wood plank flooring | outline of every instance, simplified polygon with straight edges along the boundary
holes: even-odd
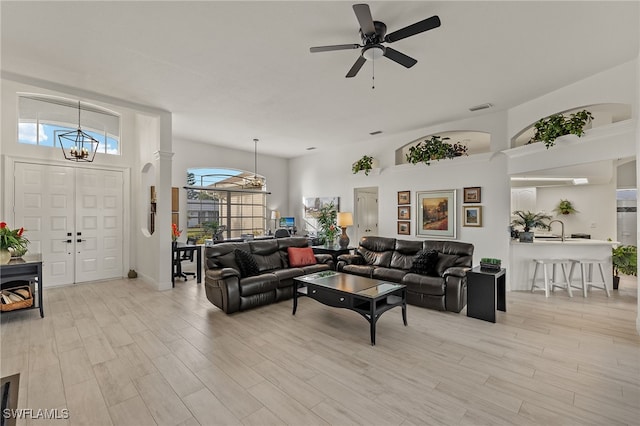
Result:
[[[228,316],[207,302],[202,284],[178,281],[174,290],[158,292],[139,280],[120,280],[44,290],[45,318],[41,320],[36,310],[1,316],[1,376],[20,373],[19,408],[68,408],[71,417],[66,420],[18,420],[18,425],[46,424],[95,425],[405,425],[534,425],[640,425],[640,338],[636,332],[637,282],[626,277],[610,299],[596,289],[585,299],[558,291],[546,300],[543,293],[514,292],[507,294],[507,313],[498,312],[497,324],[466,318],[466,312],[455,314],[408,306],[408,327],[403,327],[400,309],[388,311],[378,322],[377,345],[370,347],[368,325],[357,313],[326,307],[310,299],[301,299],[296,317],[291,315],[291,300]]]

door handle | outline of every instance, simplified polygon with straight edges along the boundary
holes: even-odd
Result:
[[[64,242],[68,243],[70,243],[74,242],[70,239],[69,239]]]
[[[77,239],[78,244],[79,243],[85,241],[87,241],[82,239]]]

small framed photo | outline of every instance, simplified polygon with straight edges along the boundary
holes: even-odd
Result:
[[[411,219],[410,212],[410,206],[400,206],[399,208],[398,206],[397,216],[398,220],[407,220]]]
[[[410,225],[411,223],[407,221],[398,221],[397,224],[397,233],[400,235],[409,235],[411,234]]]
[[[470,227],[482,227],[482,206],[463,206],[463,226]]]
[[[398,191],[398,200],[397,204],[400,205],[406,205],[410,204],[410,191]]]
[[[481,201],[481,187],[465,187],[463,191],[463,202],[466,203],[480,203]]]

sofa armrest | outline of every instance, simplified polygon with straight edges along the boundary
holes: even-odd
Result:
[[[466,271],[470,268],[450,268],[446,271],[444,276],[445,284],[445,308],[447,311],[459,313],[466,305],[467,301],[467,282]],[[452,269],[462,270],[457,272],[462,274],[462,276],[454,275],[446,272]]]
[[[222,268],[220,269],[211,269],[207,271],[207,276],[215,280],[219,280],[235,276],[240,278],[240,272],[233,268]]]
[[[464,267],[451,267],[447,269],[443,272],[443,277],[451,276],[460,277],[466,277],[466,272],[472,268]]]
[[[322,264],[327,264],[333,261],[333,258],[331,254],[316,254],[314,255],[317,261],[317,263]]]
[[[366,263],[364,259],[361,255],[357,254],[342,254],[337,257],[337,261],[341,261],[345,264],[363,265]]]
[[[207,270],[205,276],[205,289],[206,295],[210,302],[228,314],[239,311],[240,307],[240,293],[239,288],[240,276],[238,271],[233,268],[223,268],[221,269]]]

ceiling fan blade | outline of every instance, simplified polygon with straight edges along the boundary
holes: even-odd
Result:
[[[324,52],[328,51],[345,50],[357,49],[361,47],[360,45],[356,44],[343,44],[341,45],[333,45],[325,46],[311,47],[310,50],[311,53]]]
[[[356,76],[356,75],[362,67],[366,61],[365,57],[359,56],[358,58],[352,67],[349,71],[346,76],[346,78],[350,78]]]
[[[398,30],[386,35],[385,40],[386,42],[390,43],[430,30],[439,27],[441,24],[439,17],[435,14],[434,16],[408,26]]]
[[[387,46],[385,50],[384,56],[408,68],[409,68],[416,64],[417,60]]]
[[[366,4],[354,4],[353,8],[363,34],[368,35],[375,34],[375,28],[372,16],[370,10],[369,6]]]

